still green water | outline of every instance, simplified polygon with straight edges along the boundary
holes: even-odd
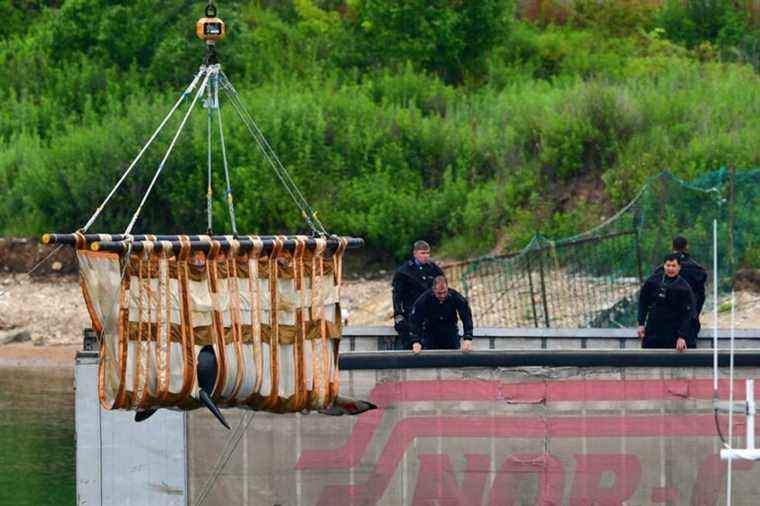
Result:
[[[0,367],[0,505],[30,506],[49,505],[72,505],[76,503],[75,470],[74,377],[74,367],[58,368]]]

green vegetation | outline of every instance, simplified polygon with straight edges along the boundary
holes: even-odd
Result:
[[[520,246],[537,231],[556,238],[587,228],[631,198],[648,176],[667,170],[688,180],[733,162],[739,169],[760,166],[760,13],[729,0],[592,2],[535,0],[518,9],[508,0],[457,2],[449,0],[343,0],[221,1],[218,5],[231,35],[219,46],[225,68],[273,146],[330,231],[365,236],[372,249],[400,256],[418,236],[442,245],[446,254],[460,256]],[[137,0],[26,0],[0,3],[8,18],[0,43],[0,101],[0,233],[26,235],[80,228],[187,83],[200,62],[203,48],[192,32],[204,2]],[[136,230],[162,232],[199,232],[205,228],[205,115],[198,113],[171,158]],[[226,110],[227,140],[241,231],[266,233],[302,230],[301,218],[231,112]],[[124,229],[172,134],[168,131],[93,228],[114,233]],[[217,226],[227,225],[225,206],[219,197],[215,211]],[[222,172],[217,166],[217,195],[222,195]]]

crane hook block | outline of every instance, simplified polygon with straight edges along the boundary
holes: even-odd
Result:
[[[216,7],[212,4],[208,4],[205,11],[205,16],[199,19],[196,25],[196,34],[198,38],[210,44],[223,39],[226,34],[226,29],[225,24],[220,18],[216,17],[217,13]]]

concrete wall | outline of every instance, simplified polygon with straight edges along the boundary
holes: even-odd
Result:
[[[494,350],[513,349],[528,350],[551,349],[641,349],[641,341],[635,334],[635,329],[614,329],[588,328],[580,329],[558,328],[483,328],[474,328],[473,348],[477,350]],[[391,350],[397,335],[391,326],[349,327],[345,328],[341,342],[341,352],[362,351]],[[734,333],[736,349],[749,349],[760,348],[760,329],[737,329]],[[698,349],[713,349],[713,330],[703,329],[698,340]],[[728,349],[730,344],[730,332],[724,328],[718,331],[719,349]]]
[[[227,431],[205,410],[183,413],[162,410],[145,422],[136,424],[131,412],[103,412],[97,400],[97,353],[79,353],[76,372],[77,480],[78,504],[99,505],[339,505],[571,505],[643,504],[704,505],[725,504],[725,464],[717,457],[720,447],[712,407],[711,354],[706,350],[687,352],[622,350],[611,344],[607,351],[581,350],[581,342],[629,339],[621,331],[520,329],[481,329],[475,347],[493,350],[501,338],[509,349],[519,343],[538,351],[480,352],[428,352],[425,359],[403,352],[342,354],[341,395],[373,401],[380,409],[354,417],[331,417],[320,415],[275,415],[234,410],[223,411],[233,430]],[[749,462],[734,463],[733,505],[756,504],[760,491],[760,469]],[[377,350],[378,340],[392,337],[391,329],[347,329],[345,341],[356,350]],[[737,378],[759,377],[760,351],[745,350],[737,355]],[[482,360],[496,358],[513,359],[527,353],[535,356],[528,362]],[[736,415],[734,432],[743,435],[745,418]],[[736,398],[744,398],[744,382],[736,381]],[[727,382],[721,381],[721,399],[727,399]],[[747,331],[746,344],[751,344],[758,331]],[[536,361],[556,367],[518,366]],[[722,431],[727,434],[727,419],[721,416]],[[457,363],[468,367],[448,367],[450,359]],[[744,446],[743,438],[736,438],[734,447]]]
[[[112,505],[135,506],[183,506],[187,504],[185,427],[186,413],[162,410],[146,421],[135,424],[133,412],[103,410],[100,406],[97,395],[98,353],[80,352],[77,358],[75,377],[76,398],[75,403],[77,504],[83,506],[108,506]]]
[[[645,504],[702,505],[725,504],[725,463],[718,458],[720,445],[711,411],[712,371],[707,368],[628,368],[526,367],[342,371],[342,394],[372,401],[381,408],[355,417],[329,417],[316,414],[279,416],[233,410],[224,411],[233,429],[229,432],[203,410],[188,414],[188,472],[191,504],[308,505],[499,505],[566,504],[570,505]],[[760,468],[750,462],[734,463],[733,504],[754,505],[760,491]],[[738,369],[737,378],[758,377],[759,368]],[[743,434],[745,418],[736,416],[734,431]],[[743,381],[737,381],[736,396],[744,397]],[[727,382],[721,381],[721,396],[727,399]],[[721,427],[727,433],[726,417],[721,416]]]

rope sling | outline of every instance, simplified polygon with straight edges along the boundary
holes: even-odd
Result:
[[[99,396],[103,408],[135,410],[138,422],[159,408],[194,409],[205,405],[228,427],[218,407],[236,407],[279,413],[334,409],[339,400],[338,352],[342,329],[340,294],[343,272],[343,256],[347,249],[362,247],[362,239],[330,235],[285,168],[217,61],[213,43],[224,36],[224,23],[216,17],[216,8],[209,2],[205,17],[198,21],[197,33],[207,44],[204,64],[85,225],[74,234],[45,234],[43,243],[74,246],[80,269],[80,284],[92,325],[100,339]],[[200,98],[207,110],[208,180],[206,210],[207,234],[166,236],[132,234],[145,205]],[[242,236],[238,232],[220,103],[220,89],[299,211],[313,235]],[[88,231],[180,106],[186,101],[190,102],[148,186],[122,234],[93,234]],[[215,114],[226,188],[225,195],[232,235],[213,235],[212,198],[212,137]],[[349,414],[373,408],[369,403],[349,401]]]

